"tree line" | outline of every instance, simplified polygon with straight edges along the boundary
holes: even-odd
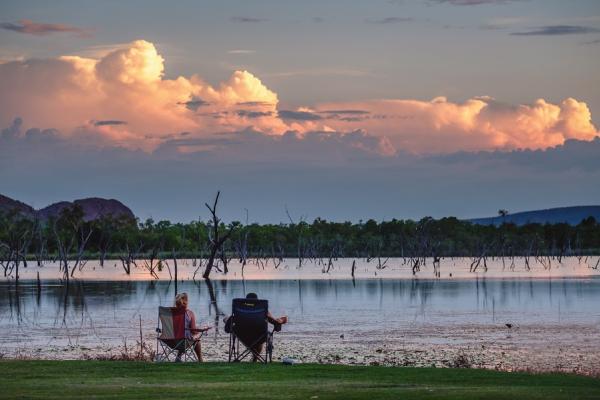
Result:
[[[119,260],[125,272],[130,273],[132,265],[142,264],[153,276],[162,267],[165,259],[173,260],[176,268],[177,259],[186,258],[199,259],[204,268],[203,276],[208,279],[214,267],[226,273],[228,261],[236,257],[244,266],[248,259],[272,259],[274,264],[286,258],[297,258],[300,266],[305,259],[376,258],[400,257],[410,259],[414,270],[427,258],[433,258],[434,264],[444,257],[473,257],[475,269],[489,257],[551,257],[560,260],[567,256],[582,256],[600,254],[600,225],[592,216],[574,226],[563,223],[553,224],[528,224],[520,226],[510,223],[499,225],[478,225],[452,217],[437,219],[427,217],[418,221],[393,219],[389,221],[334,222],[319,218],[309,223],[303,220],[277,224],[261,224],[236,221],[226,224],[219,219],[217,209],[219,193],[211,205],[205,204],[211,214],[211,219],[180,223],[148,219],[144,221],[123,217],[103,216],[94,220],[85,220],[83,210],[77,205],[68,206],[55,218],[44,221],[24,215],[16,209],[0,213],[0,264],[5,276],[18,276],[19,267],[35,261],[39,266],[46,260],[57,261],[66,280],[85,266],[87,259],[99,259],[102,266],[107,258]]]

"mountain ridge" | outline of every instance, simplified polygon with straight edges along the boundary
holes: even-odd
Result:
[[[79,205],[84,213],[84,220],[88,221],[111,215],[117,217],[121,215],[135,220],[135,216],[131,209],[118,200],[92,197],[71,201],[59,201],[37,210],[25,203],[0,194],[0,212],[15,210],[25,215],[46,220],[57,217],[63,209],[72,205]],[[499,216],[463,219],[469,222],[480,225],[493,225],[498,226],[504,223],[513,223],[517,225],[524,225],[528,223],[550,224],[565,223],[572,225],[578,225],[584,218],[593,217],[600,222],[600,205],[587,205],[585,206],[569,206],[510,213],[505,216]]]
[[[470,222],[481,225],[493,225],[497,226],[503,223],[513,223],[517,225],[524,225],[530,223],[550,224],[561,223],[566,223],[570,225],[578,225],[584,218],[593,217],[600,222],[600,205],[588,205],[586,206],[575,206],[559,207],[546,209],[518,212],[501,216],[466,219]]]

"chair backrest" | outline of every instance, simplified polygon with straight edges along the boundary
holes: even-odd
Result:
[[[268,324],[267,320],[268,310],[268,300],[239,298],[232,301],[232,331],[238,338],[241,342],[248,346],[251,346],[268,333]]]
[[[159,307],[159,316],[161,327],[160,339],[182,339],[186,337],[185,324],[186,326],[186,312],[185,308],[177,307]]]

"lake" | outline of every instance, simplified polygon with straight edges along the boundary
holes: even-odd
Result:
[[[290,322],[276,337],[275,359],[290,356],[304,362],[335,362],[351,364],[418,365],[452,366],[461,356],[473,366],[502,369],[566,370],[581,373],[600,372],[600,277],[594,268],[597,258],[582,259],[570,258],[550,266],[531,262],[531,270],[526,270],[521,259],[510,268],[510,261],[489,260],[487,272],[469,273],[470,259],[442,260],[440,278],[434,278],[430,262],[413,278],[411,266],[401,259],[391,259],[380,269],[378,260],[358,260],[354,280],[349,279],[352,260],[336,260],[328,273],[323,272],[329,262],[308,262],[298,267],[298,260],[284,260],[276,269],[273,264],[252,263],[245,266],[243,280],[239,263],[233,262],[227,275],[216,272],[212,282],[189,279],[197,267],[191,260],[180,260],[178,291],[189,293],[190,305],[203,325],[215,327],[204,340],[204,352],[207,360],[226,360],[227,335],[222,330],[222,317],[230,312],[232,299],[253,291],[270,300],[270,309],[274,315],[289,315]],[[172,305],[176,284],[168,279],[168,272],[164,267],[159,280],[151,279],[142,267],[129,276],[124,275],[119,263],[108,261],[103,269],[95,262],[88,263],[68,285],[60,281],[56,265],[48,264],[40,268],[30,264],[21,274],[21,281],[17,289],[12,280],[0,280],[0,327],[5,334],[0,339],[0,354],[5,357],[80,358],[122,352],[124,347],[136,348],[141,320],[143,340],[154,347],[158,305]],[[33,278],[40,271],[41,291]]]

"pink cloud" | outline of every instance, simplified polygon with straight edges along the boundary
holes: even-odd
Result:
[[[532,104],[510,105],[500,103],[489,97],[472,98],[462,103],[455,103],[441,97],[430,101],[410,100],[377,100],[361,102],[330,103],[320,105],[317,110],[353,109],[365,111],[354,118],[340,118],[339,114],[325,123],[334,130],[345,130],[360,124],[362,128],[375,135],[388,137],[397,148],[419,153],[444,153],[463,150],[469,151],[503,149],[507,150],[520,148],[541,149],[558,145],[571,138],[586,140],[592,139],[599,134],[591,121],[591,115],[587,105],[572,98],[567,99],[558,104],[553,104],[539,98]]]
[[[164,60],[152,43],[138,40],[95,58],[68,56],[43,60],[21,60],[0,64],[0,123],[6,127],[17,115],[30,125],[56,128],[71,140],[84,140],[151,151],[181,132],[186,132],[189,139],[208,138],[219,132],[238,132],[250,128],[265,135],[280,136],[292,131],[300,140],[313,131],[342,136],[345,145],[354,140],[356,149],[366,145],[383,155],[390,155],[399,150],[417,153],[447,153],[463,150],[484,150],[524,148],[541,149],[561,144],[568,139],[591,139],[598,135],[587,106],[584,102],[569,98],[556,105],[541,99],[531,104],[507,105],[488,97],[477,97],[458,104],[442,97],[427,101],[408,99],[395,99],[325,103],[291,110],[279,108],[279,96],[249,71],[234,71],[229,79],[215,86],[208,84],[198,75],[168,79],[164,78]],[[120,121],[116,123],[97,124],[97,121]]]

